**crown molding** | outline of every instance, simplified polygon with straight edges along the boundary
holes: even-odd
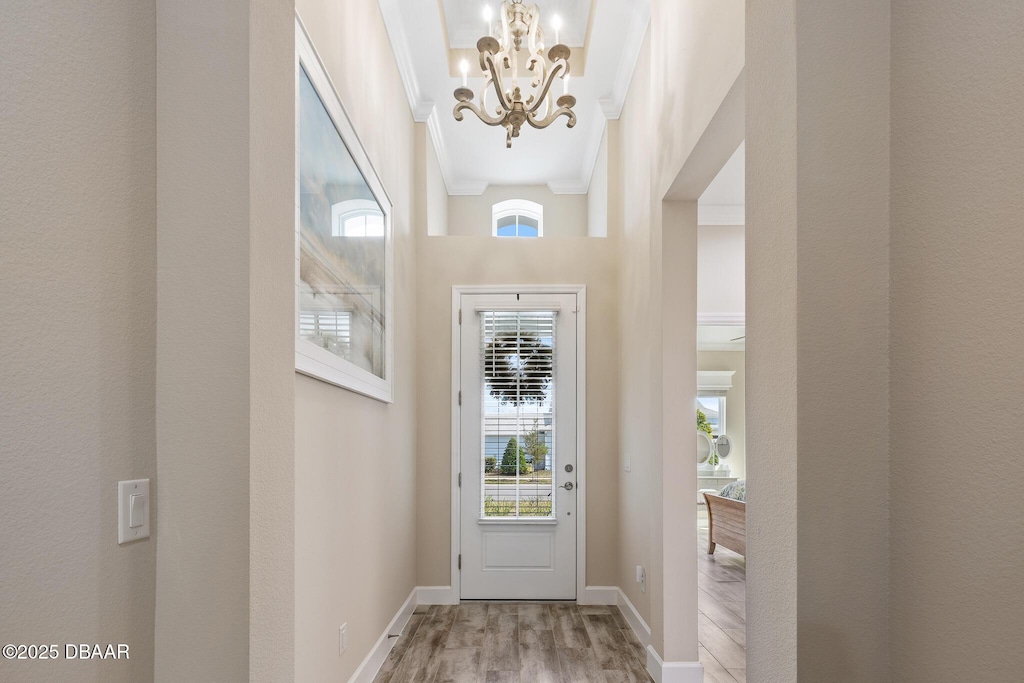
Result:
[[[697,342],[697,351],[745,351],[745,344],[743,340],[733,342]]]
[[[378,3],[396,61],[396,65],[407,97],[414,120],[418,122],[426,122],[434,107],[434,102],[424,98],[416,74],[413,60],[408,48],[408,43],[404,26],[399,0],[379,0]]]
[[[606,98],[600,98],[598,102],[606,118],[616,120],[620,117],[636,66],[651,17],[651,0],[638,0],[635,5],[633,14],[628,28],[624,37],[622,53],[612,91],[611,96]]]
[[[569,179],[567,180],[548,180],[547,185],[548,189],[554,194],[558,195],[587,194],[590,185],[582,179]]]
[[[488,188],[490,184],[485,181],[463,181],[453,183],[448,192],[449,196],[477,196],[482,195]]]
[[[697,390],[712,391],[730,390],[733,386],[733,378],[736,371],[717,371],[697,370]]]
[[[712,226],[716,225],[723,226],[740,226],[745,225],[745,205],[704,205],[698,204],[698,225],[705,226]]]
[[[745,325],[745,313],[740,312],[738,313],[698,313],[697,320],[698,326],[740,326]]]

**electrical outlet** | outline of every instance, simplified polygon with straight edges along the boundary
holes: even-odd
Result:
[[[341,625],[339,629],[339,656],[344,654],[347,647],[347,623]]]
[[[631,472],[631,460],[632,459],[628,458],[625,460],[624,467],[624,471],[627,472]]]
[[[646,572],[642,565],[636,565],[636,580],[640,585],[641,592],[644,593],[646,592]]]

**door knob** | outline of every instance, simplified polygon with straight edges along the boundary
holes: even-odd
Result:
[[[559,487],[569,491],[573,490],[574,486],[575,485],[571,482],[567,482]]]

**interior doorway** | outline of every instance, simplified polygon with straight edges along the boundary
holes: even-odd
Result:
[[[746,679],[746,429],[745,370],[746,329],[745,270],[745,147],[741,143],[698,199],[697,272],[697,398],[696,411],[697,437],[697,487],[698,631],[700,658],[706,674],[715,680],[738,681]]]
[[[455,478],[453,494],[453,546],[458,547],[453,570],[461,600],[575,600],[582,587],[585,529],[583,434],[582,417],[584,338],[583,288],[530,288],[495,290],[456,288],[453,295],[453,451]]]

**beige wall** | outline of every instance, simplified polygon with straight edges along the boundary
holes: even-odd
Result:
[[[618,436],[616,416],[618,391],[617,352],[617,278],[614,241],[583,238],[496,241],[485,237],[422,237],[418,245],[418,384],[417,539],[418,584],[430,586],[450,586],[451,434],[451,306],[453,285],[566,284],[587,284],[587,524],[587,585],[615,585],[617,544],[617,470],[616,447]]]
[[[1024,342],[1024,282],[1022,217],[1024,213],[1024,87],[1024,6],[1016,2],[988,0],[972,3],[967,14],[947,3],[921,3],[892,0],[892,191],[891,444],[891,598],[889,635],[893,681],[948,683],[967,680],[990,683],[1020,679],[1024,661],[1015,636],[1024,630],[1024,599],[1020,590],[1024,509],[1019,491],[1024,471],[1019,445],[1024,441],[1024,419],[1019,396],[1024,377],[1020,351]],[[984,484],[974,485],[976,474],[985,472]]]
[[[296,453],[295,571],[296,589],[296,680],[347,680],[414,588],[416,568],[415,506],[416,458],[416,266],[413,231],[414,200],[414,163],[414,126],[377,3],[360,0],[300,0],[296,5],[347,111],[394,204],[395,246],[395,399],[391,406],[303,376],[295,377]],[[338,657],[338,628],[347,622],[348,650]]]
[[[635,580],[635,565],[643,565],[651,571],[650,511],[648,505],[652,483],[656,477],[650,466],[652,392],[651,341],[652,312],[650,308],[651,285],[649,275],[651,255],[650,246],[651,167],[650,158],[645,152],[653,147],[647,117],[649,95],[650,45],[649,36],[640,53],[627,100],[618,123],[621,155],[620,188],[615,188],[622,195],[623,237],[620,247],[619,330],[619,421],[620,425],[619,526],[619,563],[615,585],[619,585],[644,619],[650,620],[651,609],[649,597]]]
[[[889,602],[887,476],[889,457],[888,402],[889,242],[889,69],[888,38],[890,9],[888,0],[824,3],[807,1],[799,5],[797,25],[798,118],[797,313],[797,388],[798,662],[801,679],[840,681],[884,680],[888,674],[889,634],[885,627]],[[764,281],[755,281],[750,287],[765,290]],[[756,328],[747,339],[756,339]]]
[[[586,237],[588,228],[587,209],[588,204],[587,195],[578,194],[555,194],[545,185],[530,186],[491,186],[480,196],[451,196],[448,201],[448,229],[446,234],[466,236],[492,236],[492,208],[495,203],[512,199],[524,199],[541,204],[544,208],[544,237]]]
[[[143,682],[152,678],[156,538],[118,547],[116,481],[156,476],[154,340],[156,316],[155,16],[153,4],[108,0],[84,4],[4,3],[0,6],[0,273],[0,446],[0,615],[5,643],[61,643],[84,642],[130,644],[130,661],[12,662],[0,659],[0,679],[7,681],[95,680]]]
[[[733,443],[733,450],[726,462],[731,469],[734,476],[744,480],[746,473],[746,441],[745,437],[746,425],[745,390],[745,353],[741,351],[697,351],[697,370],[733,371],[732,386],[726,393],[726,431]]]
[[[650,620],[654,648],[676,661],[697,659],[696,643],[695,592],[678,592],[674,587],[696,576],[679,551],[696,532],[690,506],[675,519],[672,496],[660,493],[667,476],[676,476],[675,464],[685,453],[672,453],[661,437],[663,408],[661,343],[663,307],[694,299],[693,322],[696,317],[696,253],[696,217],[692,216],[693,243],[674,234],[665,242],[662,229],[687,230],[691,222],[686,200],[661,205],[744,68],[744,5],[737,0],[722,2],[654,0],[650,32],[641,53],[618,128],[618,190],[621,194],[624,238],[620,250],[621,285],[620,300],[620,455],[624,469],[620,477],[620,554],[617,581],[645,619]],[[667,302],[662,299],[662,244],[672,245],[677,259],[693,259],[692,290],[667,292]],[[703,169],[706,181],[696,194],[672,199],[695,200],[739,144],[738,138],[714,169]],[[634,579],[637,563],[647,567],[650,587],[644,594]],[[679,470],[679,484],[689,490],[695,486],[696,470]],[[665,543],[664,533],[678,523],[684,525],[683,533]],[[695,358],[672,359],[672,366],[695,368]],[[668,287],[683,287],[680,280],[668,279]]]
[[[889,681],[888,580],[888,324],[889,2],[852,3],[800,1],[770,5],[750,1],[748,18],[747,181],[747,322],[748,586],[748,669],[761,681],[786,681],[799,680]]]
[[[294,676],[296,659],[295,622],[296,600],[295,526],[296,522],[294,327],[294,234],[280,226],[294,224],[294,102],[281,92],[294,92],[294,5],[288,2],[250,4],[249,35],[251,73],[260,75],[249,84],[250,225],[249,230],[249,379],[250,506],[249,555],[249,673],[251,681],[289,681]]]
[[[221,7],[193,0],[157,2],[157,240],[156,433],[157,437],[155,679],[159,681],[206,680],[288,680],[293,674],[294,565],[293,560],[293,319],[294,237],[289,229],[294,219],[293,15],[288,6],[270,3]]]
[[[797,460],[793,455],[797,446],[797,305],[796,228],[797,202],[796,1],[773,3],[748,0],[746,23],[747,81],[747,112],[759,112],[746,120],[746,345],[747,464],[748,489],[747,550],[747,670],[753,683],[790,683],[797,680]],[[771,406],[771,411],[758,411],[758,405]]]

